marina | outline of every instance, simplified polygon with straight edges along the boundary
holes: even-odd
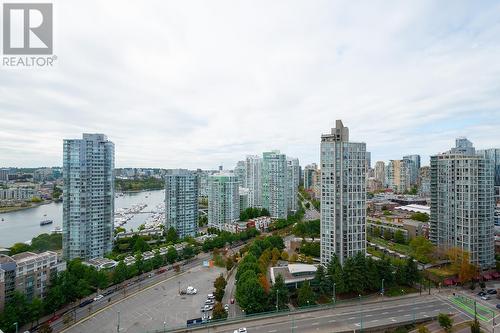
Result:
[[[53,203],[42,205],[28,209],[5,213],[0,213],[0,247],[9,247],[16,243],[20,243],[29,241],[40,234],[53,232],[62,233],[62,228],[63,206],[61,202],[53,202]],[[121,227],[126,228],[127,231],[136,230],[140,225],[144,224],[146,228],[152,228],[161,224],[164,217],[164,190],[153,190],[140,192],[120,193],[115,195],[115,217],[123,217],[125,221],[115,219],[115,227],[117,226],[116,222],[122,223]],[[46,225],[39,225],[42,220],[52,220],[53,223]]]

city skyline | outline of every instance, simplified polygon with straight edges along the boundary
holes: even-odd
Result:
[[[320,161],[316,133],[334,125],[334,119],[343,119],[355,134],[353,140],[366,142],[373,161],[398,159],[407,154],[421,154],[423,165],[429,165],[429,156],[446,151],[453,137],[466,136],[480,149],[498,147],[496,130],[500,124],[499,74],[500,70],[498,41],[500,5],[490,2],[478,4],[456,3],[452,7],[430,2],[392,5],[366,4],[362,6],[324,2],[314,4],[291,2],[284,6],[267,4],[264,13],[251,3],[239,6],[229,3],[199,4],[199,11],[192,12],[182,3],[153,3],[149,6],[119,3],[120,16],[113,15],[118,3],[68,4],[63,2],[54,5],[55,46],[58,62],[54,68],[39,70],[3,69],[0,81],[0,117],[4,126],[0,134],[0,166],[32,167],[46,165],[61,165],[60,142],[64,137],[74,137],[80,133],[106,133],[119,148],[116,158],[116,167],[146,167],[212,169],[221,164],[231,168],[241,156],[277,149],[300,159],[304,165]],[[133,21],[138,14],[148,18],[148,23],[126,27],[121,21]],[[89,8],[98,6],[99,10],[93,25],[88,27]],[[255,21],[259,17],[259,29],[248,29]],[[158,40],[156,45],[145,40]]]

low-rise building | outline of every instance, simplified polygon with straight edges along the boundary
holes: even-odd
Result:
[[[118,264],[116,261],[106,258],[94,258],[83,262],[83,264],[89,266],[93,267],[97,270],[104,270],[113,268]]]
[[[66,263],[62,261],[56,252],[48,251],[39,254],[28,252],[20,253],[12,256],[0,255],[0,311],[2,311],[6,302],[8,302],[15,290],[25,295],[29,301],[36,297],[43,298],[50,283],[51,277],[61,271],[66,270]]]
[[[282,275],[285,285],[289,287],[293,287],[298,288],[303,282],[313,280],[315,276],[317,270],[317,266],[309,264],[288,264],[287,266],[271,267],[270,270],[270,274],[271,282],[274,284],[278,275]]]
[[[266,231],[271,223],[272,221],[270,217],[266,216],[261,216],[263,217],[259,217],[248,220],[246,224],[247,229],[251,228],[255,228],[260,231]]]
[[[0,189],[0,201],[27,201],[32,199],[37,195],[37,191],[33,188],[29,187],[13,187],[5,189]]]

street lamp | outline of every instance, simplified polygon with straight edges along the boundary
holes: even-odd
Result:
[[[18,322],[16,322],[12,325],[15,326],[16,332],[17,333],[18,333]]]
[[[336,302],[336,284],[334,281],[333,286],[333,304],[337,303]]]
[[[278,303],[279,305],[278,300],[278,290],[276,290],[276,310],[278,313],[279,310],[279,308]]]
[[[164,321],[163,324],[163,332],[166,332],[166,321]]]
[[[359,294],[359,303],[360,319],[360,330],[362,333],[363,329],[363,322],[362,311],[361,294]]]
[[[383,277],[381,283],[382,283],[381,288],[381,295],[383,296],[385,291],[384,288],[384,283],[385,279]]]
[[[121,331],[120,330],[120,311],[117,311],[117,332]]]

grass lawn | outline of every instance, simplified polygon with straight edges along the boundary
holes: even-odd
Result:
[[[392,242],[379,237],[373,237],[372,236],[371,241],[372,242],[385,247],[389,249],[397,252],[402,254],[409,255],[411,254],[410,246],[405,244],[401,244]]]
[[[418,292],[418,290],[412,287],[404,286],[396,286],[386,289],[386,290],[384,294],[389,297],[393,297],[405,295],[410,293],[414,293]]]
[[[456,275],[456,272],[452,271],[449,266],[444,266],[439,268],[437,267],[427,269],[428,272],[435,275],[436,276],[442,278],[452,277],[452,276]]]

